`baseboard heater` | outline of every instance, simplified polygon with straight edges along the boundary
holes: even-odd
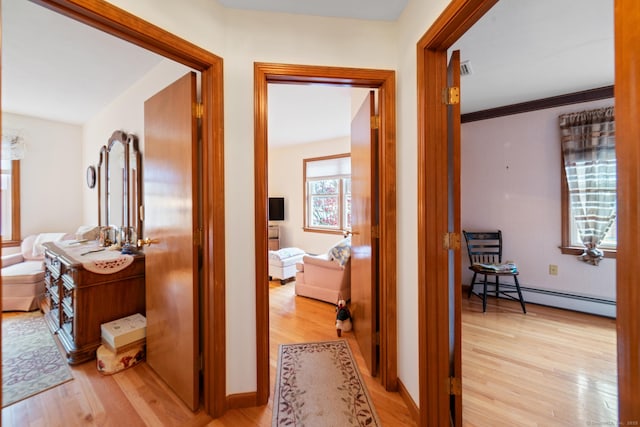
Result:
[[[616,301],[593,297],[581,295],[549,290],[520,286],[521,290],[524,291],[537,293],[579,300],[592,302],[601,304],[605,304],[614,306],[616,305]]]
[[[616,301],[607,299],[552,290],[528,287],[520,285],[520,288],[524,295],[525,303],[529,302],[542,305],[583,312],[614,318],[616,317]],[[514,288],[513,284],[507,283],[502,283],[499,285],[510,289]],[[488,282],[489,287],[487,293],[491,295],[491,287],[492,283]],[[475,290],[476,294],[482,288],[476,284]],[[465,291],[468,291],[470,285],[464,285]]]

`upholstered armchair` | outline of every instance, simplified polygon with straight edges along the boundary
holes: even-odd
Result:
[[[2,256],[2,311],[30,311],[37,308],[41,297],[44,292],[44,249],[41,244],[45,242],[73,238],[73,234],[57,233],[43,233],[28,236],[21,242],[21,252],[9,255]]]
[[[327,253],[319,255],[304,255],[301,262],[296,265],[297,269],[295,287],[296,295],[308,297],[335,304],[341,299],[347,301],[351,298],[350,279],[350,256],[351,242],[349,238],[343,240],[333,247]]]

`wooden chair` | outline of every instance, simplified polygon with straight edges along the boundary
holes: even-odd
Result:
[[[518,280],[518,273],[517,266],[513,263],[503,263],[502,258],[502,235],[500,230],[483,232],[468,232],[463,230],[469,257],[470,265],[469,269],[473,272],[473,276],[470,287],[468,297],[474,294],[480,297],[483,302],[483,312],[486,312],[487,292],[488,282],[486,277],[491,276],[495,277],[495,282],[490,284],[495,285],[495,297],[502,295],[506,297],[520,302],[523,312],[526,313],[525,303],[522,294]],[[482,295],[473,292],[475,284],[483,284],[483,290]],[[513,284],[500,283],[500,277],[513,277]],[[482,281],[476,281],[478,275],[484,276]],[[517,298],[511,295],[517,293]]]

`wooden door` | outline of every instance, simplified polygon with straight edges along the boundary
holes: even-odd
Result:
[[[190,72],[146,101],[144,107],[145,132],[144,151],[144,220],[146,237],[151,239],[151,243],[146,249],[147,363],[193,411],[199,407],[198,363],[199,357],[198,332],[198,277],[197,246],[194,237],[198,225],[197,168],[197,121],[193,112],[196,101],[196,73]]]
[[[377,237],[371,233],[378,226],[376,173],[377,167],[377,125],[372,125],[375,121],[371,119],[375,114],[375,99],[373,90],[367,96],[351,124],[351,169],[352,191],[352,245],[351,268],[351,293],[354,322],[353,330],[368,369],[371,375],[376,375],[378,362],[378,348],[376,344],[376,336],[378,332],[378,292],[376,268],[377,263]]]
[[[460,161],[461,139],[460,96],[460,51],[456,50],[452,53],[447,70],[447,82],[448,88],[458,88],[458,100],[455,99],[455,94],[452,95],[447,107],[448,168],[449,172],[448,193],[449,208],[448,219],[448,232],[456,239],[460,239],[461,231],[460,186]],[[450,396],[450,408],[453,425],[462,425],[462,407],[461,384],[462,379],[461,368],[462,364],[461,349],[461,253],[460,245],[454,243],[450,245],[449,258],[449,311],[450,375],[452,379],[452,392]]]

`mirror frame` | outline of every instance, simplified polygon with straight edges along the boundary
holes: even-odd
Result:
[[[111,209],[113,205],[108,189],[110,182],[110,152],[118,143],[122,144],[124,150],[123,163],[123,190],[122,199],[123,215],[121,227],[133,227],[138,237],[142,237],[142,218],[141,214],[142,202],[142,161],[137,136],[117,129],[110,137],[106,146],[102,146],[99,153],[98,174],[98,226],[110,225]],[[133,175],[131,166],[135,167]]]
[[[97,189],[98,205],[98,226],[103,226],[103,220],[105,215],[103,215],[103,200],[102,202],[103,194],[103,186],[106,182],[106,178],[107,177],[103,178],[103,171],[106,175],[106,168],[103,169],[103,164],[106,158],[106,152],[107,148],[103,145],[100,150],[99,155],[99,160],[96,167],[97,171],[97,181],[96,185]],[[104,204],[106,210],[106,204]]]

